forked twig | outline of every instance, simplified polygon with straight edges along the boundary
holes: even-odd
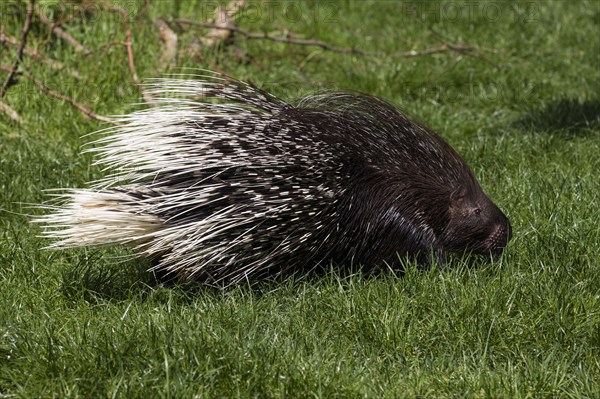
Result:
[[[48,17],[42,13],[36,11],[36,15],[39,17],[42,22],[49,26],[50,30],[57,36],[73,46],[77,52],[83,53],[87,56],[91,55],[92,51],[83,46],[81,43],[74,38],[67,32],[55,23],[48,19]]]
[[[275,36],[264,33],[255,33],[239,28],[233,24],[219,23],[201,22],[180,18],[172,21],[180,25],[187,25],[216,30],[225,30],[230,32],[237,33],[248,39],[259,39],[295,45],[318,47],[327,51],[343,54],[350,54],[380,56],[409,58],[432,55],[433,54],[452,51],[468,55],[477,58],[494,65],[492,62],[483,57],[474,54],[474,52],[479,50],[477,47],[466,44],[458,43],[445,43],[441,45],[428,48],[423,50],[399,51],[389,54],[382,52],[366,51],[355,48],[347,48],[335,46],[319,40],[298,39],[284,36]]]
[[[277,42],[297,45],[318,47],[333,52],[345,54],[349,54],[374,55],[379,53],[368,52],[352,48],[345,48],[334,46],[322,41],[316,40],[297,39],[270,35],[266,33],[256,33],[250,32],[232,25],[220,24],[204,22],[199,22],[187,19],[179,18],[172,21],[181,25],[187,25],[220,30],[227,30],[241,35],[248,39],[259,39]]]

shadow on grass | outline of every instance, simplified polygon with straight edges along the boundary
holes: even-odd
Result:
[[[61,276],[62,282],[61,289],[64,296],[71,300],[82,299],[87,302],[94,303],[110,300],[126,300],[132,296],[139,295],[143,296],[152,291],[159,283],[152,273],[147,271],[149,267],[148,262],[141,259],[132,257],[124,258],[115,257],[109,260],[99,251],[84,254],[76,253],[68,260],[76,265],[67,267]]]
[[[552,103],[541,109],[532,110],[528,116],[516,122],[516,126],[522,128],[552,132],[564,132],[573,135],[587,133],[591,128],[600,127],[600,100],[597,99],[583,102],[573,99],[562,99],[562,100]]]
[[[374,280],[402,279],[410,269],[413,274],[442,272],[457,268],[464,270],[478,268],[487,263],[485,257],[467,254],[450,255],[441,265],[435,262],[428,266],[419,265],[416,260],[408,257],[398,258],[398,264],[373,267],[366,267],[359,265],[337,265],[332,262],[322,266],[308,269],[300,269],[293,273],[260,275],[251,280],[221,285],[211,285],[196,281],[183,281],[166,273],[148,271],[154,264],[150,261],[132,256],[124,257],[111,257],[100,251],[84,251],[67,256],[69,264],[76,264],[66,268],[62,273],[61,290],[64,296],[75,303],[80,300],[93,304],[109,301],[119,301],[130,300],[134,297],[144,300],[162,288],[169,290],[174,289],[179,303],[193,302],[198,296],[221,296],[236,292],[257,297],[284,289],[292,293],[298,290],[303,290],[305,286],[341,286]]]
[[[61,291],[66,298],[75,303],[81,300],[93,304],[109,301],[124,301],[136,297],[143,300],[162,288],[178,291],[177,302],[192,302],[199,296],[217,296],[226,295],[236,292],[257,297],[283,289],[292,292],[306,284],[317,286],[321,284],[341,284],[344,280],[380,278],[384,275],[402,277],[404,273],[402,268],[394,271],[384,268],[365,268],[358,266],[338,266],[330,263],[326,266],[308,269],[302,269],[292,273],[258,275],[249,280],[232,283],[228,282],[221,284],[208,284],[203,282],[182,280],[171,274],[158,271],[148,271],[156,264],[142,258],[130,257],[112,257],[100,250],[96,251],[87,250],[67,255],[67,261],[70,265],[63,270],[61,277]]]

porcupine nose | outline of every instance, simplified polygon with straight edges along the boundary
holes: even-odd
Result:
[[[490,236],[489,240],[491,244],[491,248],[490,252],[494,261],[498,259],[501,255],[512,237],[512,227],[509,220],[505,218],[505,224],[498,224]]]

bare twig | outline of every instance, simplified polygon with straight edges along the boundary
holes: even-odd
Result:
[[[480,58],[484,58],[475,56],[472,52],[477,51],[476,47],[470,45],[458,43],[447,43],[438,46],[427,48],[423,50],[401,51],[395,52],[391,54],[386,54],[382,52],[374,52],[366,51],[354,48],[345,48],[334,46],[323,41],[315,40],[298,39],[281,36],[273,36],[266,33],[253,33],[237,27],[233,24],[211,23],[198,22],[186,19],[175,19],[174,22],[181,25],[188,25],[219,30],[226,30],[231,32],[240,34],[248,39],[260,39],[295,45],[319,47],[327,51],[344,54],[370,55],[377,56],[397,57],[408,58],[432,55],[433,54],[451,51],[467,54]],[[491,63],[490,61],[483,59],[487,62]]]
[[[36,12],[36,14],[40,19],[44,23],[48,25],[53,33],[73,46],[77,52],[83,53],[87,56],[91,55],[92,51],[86,48],[62,28],[53,22],[49,20],[47,16],[40,12]]]
[[[246,4],[246,0],[233,0],[227,7],[227,11],[228,15],[230,18],[234,18],[238,12],[239,12],[243,9]]]
[[[26,45],[27,37],[31,27],[33,14],[34,10],[35,0],[30,0],[27,10],[26,20],[23,28],[20,42],[17,51],[17,55],[9,72],[8,76],[0,89],[0,100],[4,97],[9,87],[13,84],[13,80],[16,74],[23,57],[24,52]]]
[[[73,3],[72,2],[73,7],[69,11],[65,19],[66,10],[61,8],[60,15],[52,22],[46,18],[41,21],[49,25],[48,31],[43,40],[37,47],[38,52],[44,49],[50,42],[54,33],[53,28],[63,25],[81,16],[82,14],[80,7]],[[86,3],[82,3],[83,6]],[[37,9],[36,12],[40,12]],[[60,32],[63,29],[59,29]],[[42,19],[42,16],[39,17]]]
[[[126,41],[121,43],[126,47],[128,57],[128,61],[129,67],[132,77],[133,82],[137,84],[139,81],[136,71],[133,52],[132,43],[132,33],[131,28],[128,21],[128,16],[127,11],[122,8],[118,6],[111,6],[106,9],[110,12],[115,12],[121,15],[121,17],[125,25],[126,33]]]
[[[0,102],[0,111],[4,112],[7,116],[17,123],[22,124],[23,120],[19,114],[12,108],[7,104],[1,101]]]
[[[72,76],[77,79],[79,79],[82,77],[78,71],[71,68],[58,61],[45,56],[37,51],[37,50],[26,47],[25,46],[24,53],[46,64],[51,68],[57,70],[65,70]],[[4,34],[0,26],[0,43],[8,44],[16,46],[19,44],[19,41],[15,38],[11,36]]]
[[[130,25],[128,19],[128,15],[126,11],[122,8],[118,6],[111,6],[113,7],[108,7],[108,11],[112,12],[116,12],[120,14],[122,18],[125,25],[126,33],[126,41],[122,43],[127,49],[128,59],[129,68],[132,76],[132,79],[135,84],[139,84],[139,79],[136,71],[132,43],[132,33]],[[142,97],[147,104],[153,107],[157,105],[156,101],[142,89]]]
[[[429,28],[431,34],[436,37],[440,40],[447,43],[442,46],[446,46],[450,50],[478,59],[495,67],[495,68],[499,68],[499,65],[493,62],[487,58],[479,54],[481,49],[477,47],[458,44],[454,44],[448,43],[448,38],[439,33],[432,28]]]
[[[168,65],[172,64],[176,61],[177,53],[177,49],[178,37],[176,33],[171,29],[165,21],[161,19],[157,19],[155,22],[159,32],[159,38],[163,44],[160,58],[159,60],[160,64],[164,64]]]
[[[132,34],[130,26],[127,23],[126,30],[126,36],[127,38],[125,44],[127,51],[129,63],[129,68],[132,75],[132,80],[136,83],[140,83],[136,72],[134,59],[132,45]]]
[[[59,99],[65,101],[85,115],[91,119],[106,122],[113,124],[117,124],[115,121],[107,117],[95,114],[87,107],[77,102],[73,99],[67,96],[57,92],[51,89],[38,80],[34,77],[28,72],[24,71],[18,71],[16,73],[25,77],[30,80],[43,92],[51,96]],[[10,73],[11,69],[7,67],[0,66],[0,70],[5,72]]]
[[[328,51],[345,54],[374,55],[378,55],[381,53],[363,51],[355,48],[345,48],[334,46],[322,41],[316,40],[296,39],[287,37],[273,36],[266,33],[255,33],[244,30],[235,26],[227,26],[216,23],[200,22],[187,19],[175,19],[174,22],[181,25],[188,25],[206,28],[224,30],[228,30],[241,35],[248,39],[260,39],[283,43],[305,46],[312,46],[321,48]]]
[[[118,6],[108,6],[106,10],[113,13],[117,13],[120,15],[125,26],[126,36],[126,41],[116,41],[103,45],[104,48],[98,60],[98,65],[99,65],[108,52],[109,49],[114,46],[123,46],[126,48],[128,60],[128,66],[132,77],[132,81],[136,84],[139,84],[139,79],[137,74],[134,60],[132,31],[129,22],[129,16],[126,10]]]
[[[397,57],[410,58],[414,57],[425,56],[449,51],[466,52],[474,50],[475,48],[471,46],[462,44],[444,44],[442,45],[428,48],[424,50],[418,51],[414,50],[408,51],[396,52],[389,55],[392,57]]]
[[[150,5],[149,0],[144,0],[142,5],[138,12],[138,15],[142,16],[146,15],[150,7]]]
[[[236,27],[235,23],[231,17],[228,14],[227,10],[223,7],[217,7],[215,10],[215,17],[212,23],[216,26],[203,37],[199,39],[204,47],[214,47],[221,43],[226,42],[232,35]]]
[[[171,65],[176,63],[177,55],[178,36],[163,19],[156,19],[155,24],[158,30],[161,43],[162,41],[161,52],[159,63],[163,69],[167,69]],[[147,104],[153,107],[158,105],[154,98],[147,91],[142,88],[142,98]]]
[[[100,67],[109,50],[113,47],[118,46],[126,46],[126,42],[119,41],[115,41],[113,42],[107,43],[101,46],[103,49],[98,58],[98,60],[96,64],[97,67],[93,70],[87,78],[88,79],[85,80],[90,81],[95,77],[97,73],[101,71]]]

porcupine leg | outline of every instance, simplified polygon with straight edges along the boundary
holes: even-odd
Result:
[[[155,282],[161,284],[167,284],[172,283],[176,280],[176,276],[171,272],[162,267],[160,267],[161,257],[150,258],[150,264],[151,266],[148,271],[152,276]]]

